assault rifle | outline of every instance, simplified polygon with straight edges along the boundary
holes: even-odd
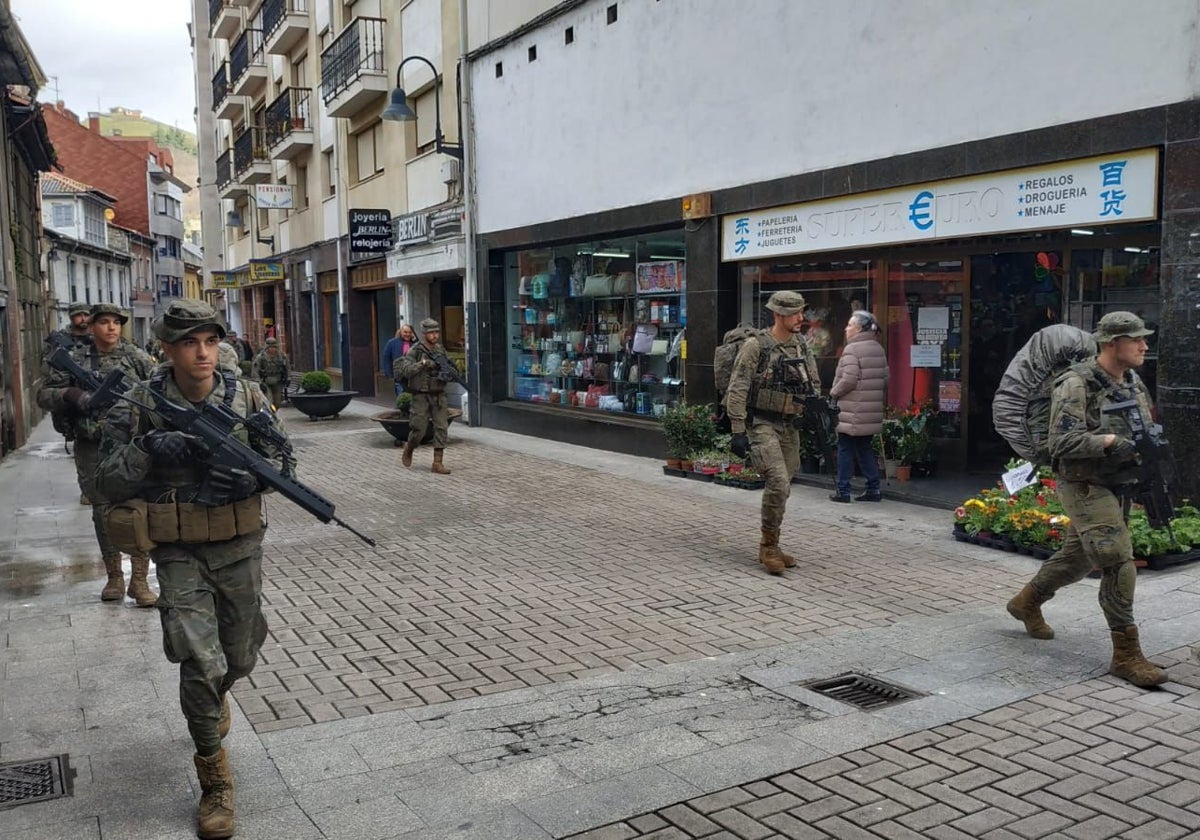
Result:
[[[1101,413],[1122,415],[1131,431],[1138,462],[1136,470],[1137,483],[1129,498],[1142,505],[1151,526],[1157,528],[1166,527],[1174,543],[1174,537],[1169,521],[1174,517],[1176,507],[1175,488],[1177,483],[1173,455],[1160,423],[1147,423],[1136,400],[1132,399],[1105,405]]]
[[[803,415],[794,419],[796,427],[813,436],[821,453],[829,464],[836,463],[837,422],[840,411],[835,401],[820,396],[811,378],[804,358],[789,358],[781,355],[776,362],[775,383],[770,387],[789,393],[803,404]]]
[[[47,358],[47,363],[53,368],[69,375],[78,387],[90,393],[86,411],[90,414],[95,414],[111,406],[129,387],[125,385],[123,372],[116,368],[102,378],[97,373],[87,370],[77,363],[63,344],[57,342],[55,348]]]
[[[243,426],[250,433],[282,450],[288,457],[291,453],[291,445],[283,435],[276,430],[267,412],[257,412],[249,418],[242,417],[223,404],[206,403],[198,407],[183,406],[175,403],[153,389],[148,389],[154,405],[139,402],[123,392],[116,397],[152,413],[163,421],[169,429],[182,432],[195,438],[204,463],[255,476],[261,484],[272,488],[324,523],[332,522],[349,531],[372,547],[377,546],[375,541],[335,515],[335,505],[293,477],[290,468],[290,457],[284,459],[284,471],[279,470],[268,460],[232,435]],[[228,501],[216,498],[207,478],[192,501],[212,505]],[[124,375],[119,369],[110,372],[108,379],[115,374],[120,378]]]
[[[467,384],[457,368],[444,352],[424,348],[427,355],[436,365],[435,376],[443,382],[454,382],[466,388]]]

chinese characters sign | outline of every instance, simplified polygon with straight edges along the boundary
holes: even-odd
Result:
[[[804,203],[722,217],[722,259],[739,260],[868,246],[964,237],[998,233],[1151,220],[1157,218],[1158,192],[1158,149],[1142,150]]]

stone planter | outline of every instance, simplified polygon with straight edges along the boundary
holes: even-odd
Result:
[[[309,393],[305,392],[293,393],[290,398],[291,404],[309,418],[311,422],[324,418],[331,418],[336,419],[339,414],[359,392],[355,391],[331,391],[323,393]]]
[[[410,415],[396,410],[391,410],[372,415],[370,419],[378,423],[394,438],[393,446],[403,446],[407,440],[410,430]],[[459,409],[448,409],[448,425],[452,424],[463,412]],[[434,434],[432,423],[430,423],[421,442],[423,444],[432,442]]]

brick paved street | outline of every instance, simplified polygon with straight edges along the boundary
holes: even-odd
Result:
[[[290,504],[274,503],[264,579],[271,638],[251,679],[236,689],[237,698],[259,731],[482,695],[631,668],[717,655],[887,624],[905,616],[934,615],[1006,599],[1015,579],[978,551],[967,560],[938,517],[927,512],[909,528],[886,508],[836,517],[819,489],[796,488],[783,542],[805,560],[802,570],[774,579],[757,566],[757,493],[714,487],[697,496],[691,482],[664,479],[654,464],[636,481],[544,458],[505,452],[467,439],[454,442],[446,457],[454,475],[444,479],[428,473],[429,451],[419,451],[412,471],[403,470],[390,437],[360,419],[314,425],[287,411],[301,462],[301,475],[338,504],[339,515],[380,539],[377,553],[338,529],[320,525]]]
[[[1141,838],[1159,840],[1200,836],[1200,669],[1186,648],[1157,658],[1170,666],[1172,681],[1162,692],[1146,693],[1109,677],[1079,683],[949,724],[912,734],[756,781],[718,791],[581,834],[573,840],[646,840],[807,838],[984,838],[994,840]]]
[[[945,511],[899,504],[835,506],[822,488],[796,486],[783,535],[802,565],[778,579],[756,565],[758,494],[663,477],[656,462],[491,431],[454,427],[446,477],[431,476],[427,449],[406,472],[389,437],[364,416],[375,408],[356,402],[337,422],[309,423],[286,410],[306,481],[337,503],[339,515],[379,540],[377,551],[281,500],[271,501],[264,592],[271,633],[253,677],[234,687],[234,727],[226,743],[236,770],[240,840],[548,840],[552,838],[961,838],[1200,837],[1200,668],[1189,658],[1200,624],[1200,568],[1188,566],[1138,576],[1138,611],[1145,650],[1172,670],[1162,690],[1141,692],[1106,676],[1109,648],[1092,580],[1062,591],[1046,610],[1059,635],[1050,643],[1028,639],[1002,608],[1035,561],[951,541]],[[173,840],[193,835],[197,791],[174,668],[164,659],[155,611],[99,602],[88,509],[80,507],[70,461],[46,424],[35,442],[0,466],[0,762],[66,753],[76,774],[73,796],[0,811],[3,840]],[[811,681],[852,670],[913,689],[916,699],[867,712],[811,691]]]

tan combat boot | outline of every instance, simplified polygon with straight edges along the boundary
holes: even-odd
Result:
[[[126,594],[135,601],[138,607],[153,607],[157,601],[157,596],[149,586],[147,579],[150,561],[148,557],[142,556],[131,556],[132,573]]]
[[[779,530],[774,531],[775,543],[779,556],[786,567],[790,568],[796,566],[796,561],[794,557],[788,554],[778,547]]]
[[[1168,680],[1168,673],[1145,659],[1140,647],[1138,629],[1136,625],[1130,625],[1119,631],[1110,631],[1113,645],[1113,655],[1109,673],[1127,681],[1138,687],[1149,687],[1161,684]]]
[[[101,601],[122,601],[125,589],[125,584],[122,569],[122,559],[121,554],[103,557],[103,560],[107,575],[107,581],[100,595]]]
[[[433,463],[431,469],[432,473],[445,475],[451,473],[451,470],[443,466],[443,459],[444,449],[435,449],[434,452]]]
[[[410,468],[412,464],[414,446],[410,441],[406,441],[403,451],[402,458],[402,463],[406,468]]]
[[[779,575],[785,570],[786,564],[778,547],[778,530],[762,529],[762,539],[760,543],[759,560],[770,574]]]
[[[1024,623],[1028,635],[1033,638],[1047,640],[1054,638],[1054,630],[1045,622],[1040,609],[1040,605],[1051,599],[1042,594],[1030,584],[1026,584],[1016,597],[1009,601],[1006,608],[1010,615]]]
[[[218,733],[220,738],[223,739],[227,736],[231,728],[231,711],[227,693],[221,694],[221,712],[218,725]]]
[[[195,754],[194,761],[202,792],[199,806],[197,835],[204,840],[222,840],[234,835],[234,784],[224,748],[214,755],[205,757]]]

